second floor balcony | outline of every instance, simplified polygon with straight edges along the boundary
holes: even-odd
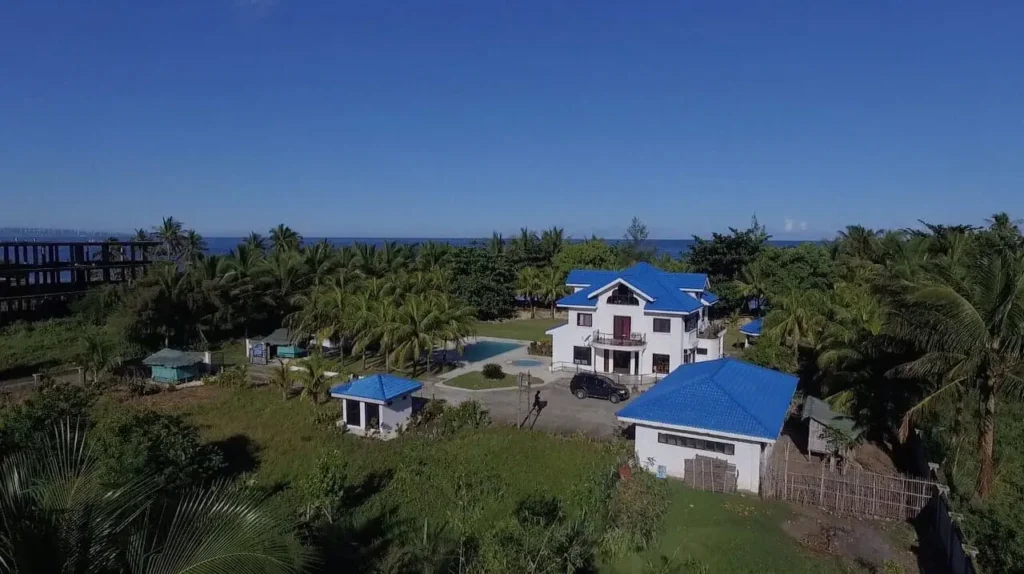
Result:
[[[593,345],[612,347],[642,347],[646,345],[646,334],[637,332],[621,333],[614,333],[594,331],[589,342]]]

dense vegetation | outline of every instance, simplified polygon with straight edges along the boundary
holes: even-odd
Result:
[[[623,241],[613,245],[602,240],[566,241],[558,228],[537,235],[527,230],[507,241],[497,235],[480,246],[455,247],[439,244],[334,247],[325,243],[304,245],[300,236],[283,225],[271,230],[269,241],[254,233],[227,256],[205,255],[202,238],[171,218],[148,236],[158,239],[160,263],[138,283],[94,290],[78,303],[72,318],[8,327],[0,351],[0,376],[21,375],[44,366],[72,363],[84,366],[90,381],[104,381],[120,362],[166,345],[196,349],[215,348],[236,337],[266,333],[282,325],[333,342],[346,353],[415,375],[446,361],[430,350],[460,346],[482,320],[511,317],[518,296],[534,316],[563,294],[564,275],[572,268],[622,268],[642,259],[668,270],[707,272],[721,300],[715,311],[722,315],[764,316],[764,336],[743,355],[750,361],[801,375],[801,390],[823,397],[858,420],[868,438],[897,452],[912,431],[919,431],[933,459],[942,462],[972,542],[981,548],[981,564],[994,572],[1024,568],[1024,456],[1021,451],[1024,375],[1024,242],[1016,222],[999,213],[984,228],[923,224],[921,229],[878,231],[851,225],[835,241],[778,249],[759,224],[698,240],[685,257],[657,256],[648,247],[645,227],[635,219]],[[146,464],[183,464],[173,476],[165,473],[152,479],[164,496],[145,505],[175,503],[186,490],[222,474],[216,453],[204,452],[183,422],[140,414],[96,424],[97,480],[107,488],[137,475]],[[559,543],[558,570],[581,568],[609,549],[581,542],[599,540],[593,523],[581,524],[583,509],[559,494],[559,503],[537,501],[502,525],[500,550],[484,548],[486,538],[472,538],[474,567],[493,566],[508,548],[532,549],[538,538]],[[54,421],[17,410],[7,413],[0,440],[15,451],[44,452],[39,437]],[[160,460],[145,435],[179,436],[166,460]],[[430,553],[465,560],[469,539],[444,536],[456,554]],[[325,463],[320,482],[336,485],[341,472]],[[302,381],[312,399],[322,395],[322,381]],[[272,378],[284,398],[288,396],[289,375]],[[57,403],[53,412],[80,416]],[[307,544],[323,535],[322,523]],[[138,427],[143,438],[129,441]]]

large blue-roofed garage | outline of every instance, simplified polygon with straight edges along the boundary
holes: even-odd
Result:
[[[736,489],[758,493],[761,475],[787,416],[797,383],[797,377],[737,360],[727,358],[680,366],[660,382],[615,414],[621,422],[635,425],[635,449],[637,462],[658,476],[686,477],[688,464],[691,472],[707,461],[729,468],[734,477]]]

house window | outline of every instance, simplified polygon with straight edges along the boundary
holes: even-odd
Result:
[[[592,327],[593,323],[593,317],[591,313],[577,313],[577,326]]]
[[[666,318],[653,318],[653,331],[659,333],[671,333],[671,320]]]
[[[639,301],[631,290],[624,285],[620,284],[616,288],[611,295],[607,298],[606,302],[610,304],[625,305],[639,305]]]
[[[347,425],[357,427],[362,427],[361,416],[361,405],[360,401],[348,399],[344,399],[346,411],[345,421]]]
[[[663,354],[652,354],[653,373],[665,374],[669,373],[670,359],[669,355]]]
[[[692,350],[684,350],[683,357],[683,364],[687,364],[695,362],[695,358]]]
[[[695,350],[697,355],[708,355],[708,349],[699,347]]]
[[[658,443],[706,451],[728,455],[734,455],[734,446],[733,444],[694,438],[662,433],[658,433]]]
[[[588,366],[591,365],[591,348],[583,346],[573,346],[573,363],[577,365],[584,365]]]
[[[689,314],[684,319],[684,329],[687,333],[696,329],[697,329],[699,318],[698,314]]]

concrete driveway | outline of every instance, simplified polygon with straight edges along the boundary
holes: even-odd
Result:
[[[602,437],[612,435],[618,424],[614,414],[629,401],[613,404],[606,400],[590,398],[581,400],[572,395],[569,390],[570,378],[564,377],[536,388],[528,395],[513,389],[481,391],[468,391],[427,384],[417,395],[426,398],[446,399],[450,404],[458,404],[466,400],[477,400],[489,411],[495,423],[519,423],[531,409],[535,392],[540,391],[540,398],[548,404],[539,414],[532,413],[523,427],[560,432],[581,431],[590,435]]]

